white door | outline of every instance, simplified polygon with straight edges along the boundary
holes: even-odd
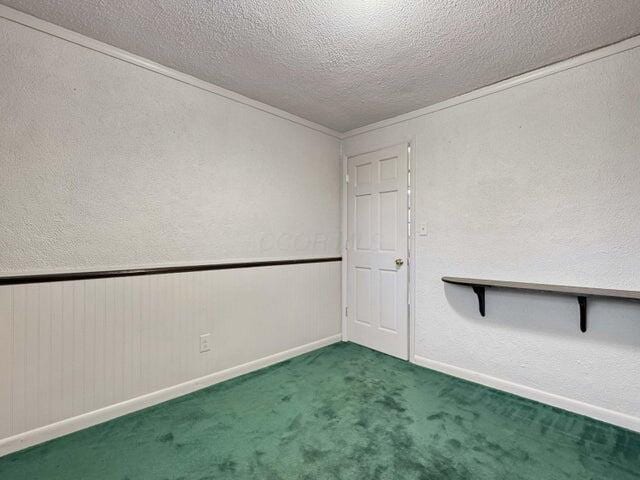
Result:
[[[407,294],[408,272],[407,258],[408,214],[407,208],[408,156],[406,143],[348,158],[348,182],[347,301],[348,335],[350,340],[368,347],[404,359],[408,359],[408,307]]]

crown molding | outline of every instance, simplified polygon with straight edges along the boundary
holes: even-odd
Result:
[[[432,105],[348,131],[339,137],[344,140],[352,137],[424,116],[494,94],[568,70],[630,50],[640,47],[640,35],[622,41],[578,55],[562,61],[516,76],[440,102]]]
[[[184,73],[178,71],[118,48],[29,15],[0,4],[0,18],[16,23],[122,61],[159,74],[194,87],[311,129],[341,140],[347,139],[358,135],[424,116],[497,93],[524,84],[537,80],[636,48],[640,47],[640,35],[600,48],[579,55],[478,89],[423,108],[341,133],[332,129],[247,97]]]
[[[0,5],[0,18],[10,21],[88,49],[94,51],[175,80],[213,94],[250,107],[263,112],[322,133],[338,139],[342,138],[340,133],[324,126],[255,100],[189,75],[102,42],[24,13],[4,5]]]

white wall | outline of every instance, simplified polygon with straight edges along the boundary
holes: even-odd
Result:
[[[0,18],[0,148],[0,203],[3,217],[0,226],[0,274],[45,270],[88,269],[273,257],[333,256],[339,251],[340,191],[339,139],[321,132],[75,44]]]
[[[578,306],[575,298],[488,290],[486,318],[479,317],[476,297],[468,287],[445,286],[440,279],[444,275],[640,290],[640,223],[637,216],[640,209],[640,42],[635,39],[635,48],[569,69],[553,68],[537,74],[538,79],[528,82],[508,81],[505,88],[494,88],[432,109],[413,119],[410,114],[386,123],[390,125],[346,139],[344,149],[347,154],[359,153],[402,141],[412,140],[416,166],[414,171],[415,221],[427,225],[428,235],[416,237],[415,362],[640,430],[640,304],[630,302],[596,299],[589,302],[589,331],[583,335],[578,329]]]
[[[33,25],[35,29],[0,17],[0,275],[275,258],[327,257],[339,255],[340,211],[340,141],[327,129],[163,68],[0,6],[0,14]],[[0,454],[136,409],[340,339],[340,262],[0,287]],[[212,333],[212,352],[199,354],[199,334]]]

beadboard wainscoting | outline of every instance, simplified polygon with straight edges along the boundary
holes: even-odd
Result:
[[[223,380],[340,339],[340,261],[262,267],[0,286],[0,455]],[[200,353],[200,335],[210,333],[210,352]]]

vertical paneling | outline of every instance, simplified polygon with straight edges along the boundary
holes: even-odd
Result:
[[[11,379],[12,383],[12,433],[24,431],[28,430],[26,420],[25,399],[26,401],[26,387],[25,383],[26,373],[26,351],[28,343],[26,336],[26,329],[27,325],[26,316],[26,286],[19,285],[12,288],[13,292],[13,351]]]
[[[13,310],[12,287],[0,287],[0,374],[2,381],[0,381],[0,438],[9,436],[11,432],[12,417],[11,419],[12,403],[13,357]]]
[[[253,268],[8,286],[0,287],[0,439],[5,438],[116,403],[338,334],[340,330],[340,263],[334,262]],[[210,332],[212,351],[199,354],[199,335]]]
[[[85,301],[84,294],[86,282],[73,282],[73,309],[72,313],[73,321],[73,338],[71,344],[73,364],[72,365],[72,415],[78,415],[86,411],[84,407],[84,374],[85,346],[84,337],[85,315]],[[43,283],[38,286],[45,288]]]
[[[104,375],[103,380],[105,387],[102,404],[103,406],[115,403],[114,391],[115,385],[115,366],[116,364],[114,346],[114,336],[115,326],[112,320],[115,316],[117,299],[116,298],[115,288],[116,284],[119,280],[110,278],[105,280],[105,313],[103,325],[104,333],[102,341],[104,342]]]
[[[94,339],[94,349],[93,353],[94,359],[94,404],[95,408],[100,408],[104,406],[104,402],[106,386],[106,373],[105,360],[106,354],[105,337],[105,328],[106,306],[107,301],[106,292],[106,280],[94,280],[95,296],[95,316]]]
[[[97,282],[86,282],[84,288],[84,299],[83,314],[84,320],[83,324],[84,360],[84,377],[83,381],[84,389],[84,406],[85,410],[90,411],[96,409],[95,394],[95,332],[96,310],[96,292]]]
[[[32,429],[38,425],[38,396],[39,372],[38,368],[40,351],[39,324],[40,317],[39,304],[40,290],[47,287],[37,284],[26,286],[25,303],[26,303],[25,322],[25,335],[26,343],[23,349],[25,385],[24,406],[24,410],[25,428]]]
[[[64,416],[64,407],[63,372],[64,363],[63,348],[63,331],[64,327],[63,318],[63,295],[64,283],[56,283],[47,286],[50,293],[51,307],[51,336],[50,341],[51,345],[50,382],[50,391],[49,393],[51,421],[53,422],[61,420]]]
[[[75,282],[64,282],[61,294],[62,296],[62,339],[61,344],[62,348],[61,381],[61,390],[62,394],[61,405],[61,418],[67,418],[73,416],[73,368],[76,355],[74,351],[73,335],[74,305],[74,292]]]
[[[133,320],[133,302],[132,277],[127,277],[122,280],[123,288],[123,356],[123,392],[133,392],[133,383],[132,370],[133,360],[132,347],[134,336],[133,331],[135,327]]]
[[[335,262],[327,263],[318,264],[319,269],[318,282],[318,294],[315,298],[318,305],[318,318],[323,319],[317,323],[317,338],[325,338],[332,335],[336,332],[341,331],[341,313],[342,305],[340,301],[342,289],[340,280],[341,276],[341,263]],[[326,299],[338,299],[338,301],[326,301]]]
[[[44,285],[38,285],[38,327],[37,335],[38,345],[37,386],[35,395],[37,404],[37,408],[35,412],[37,424],[41,425],[52,417],[51,412],[51,403],[49,397],[49,392],[51,392],[51,342],[52,338],[51,325],[52,308],[51,307],[51,289]]]

